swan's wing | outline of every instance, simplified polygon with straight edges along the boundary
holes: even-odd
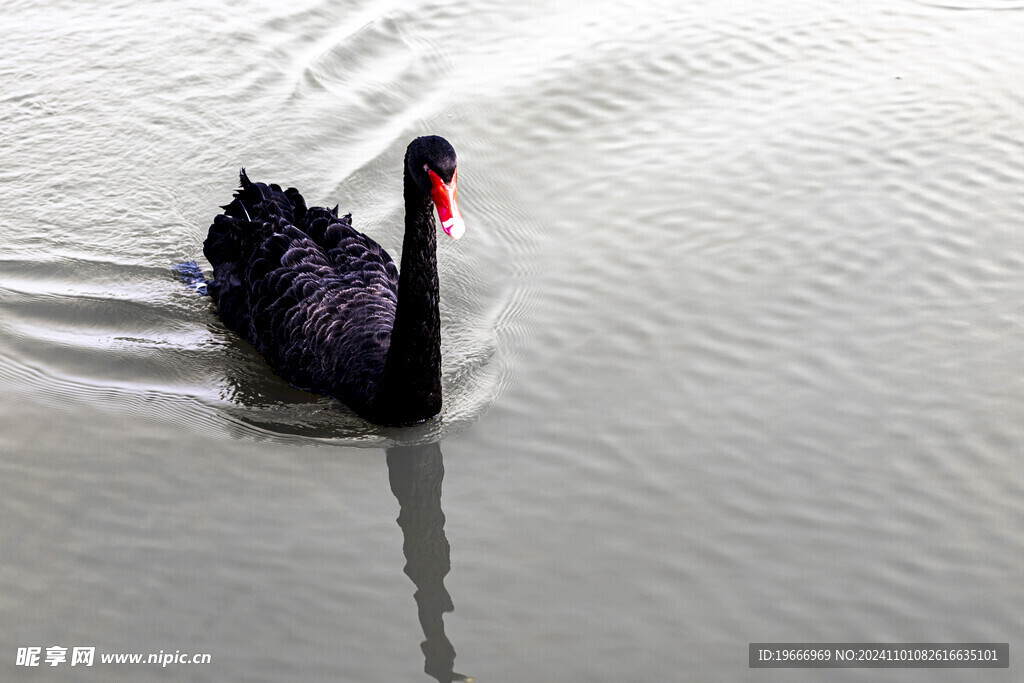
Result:
[[[254,254],[248,277],[251,335],[256,347],[295,384],[327,388],[351,404],[358,404],[358,393],[374,390],[383,368],[397,301],[387,269],[375,254],[364,251],[347,257],[348,270],[342,270],[323,247],[298,228],[286,226],[265,241]]]
[[[381,245],[366,235],[353,228],[350,214],[339,217],[337,208],[311,207],[306,213],[300,227],[314,242],[321,246],[340,276],[347,278],[353,276],[360,278],[361,285],[375,290],[382,287],[390,290],[392,294],[397,294],[398,270],[392,258]],[[385,297],[385,292],[381,290],[380,295]]]
[[[294,186],[284,190],[276,183],[253,183],[243,168],[238,175],[238,187],[230,203],[221,207],[229,217],[248,220],[263,218],[279,217],[294,225],[300,223],[306,216],[306,201]]]
[[[299,387],[315,387],[337,396],[357,410],[368,402],[382,373],[397,303],[397,269],[390,257],[377,243],[351,228],[348,219],[335,216],[311,229],[317,238],[290,223],[279,206],[280,196],[290,200],[289,195],[264,185],[275,195],[250,204],[244,198],[215,219],[203,249],[215,270],[209,289],[225,322],[249,340],[283,377]],[[306,210],[303,203],[301,212],[304,228],[311,224],[306,218],[318,209]],[[292,202],[291,215],[299,213]]]
[[[298,218],[304,218],[306,211],[305,201],[294,187],[283,192],[279,186],[251,182],[243,168],[240,173],[240,187],[234,194],[231,202],[223,207],[224,213],[215,218],[204,244],[204,253],[214,270],[214,276],[207,289],[216,302],[221,316],[227,325],[248,338],[251,316],[247,286],[248,272],[254,253],[266,239]]]

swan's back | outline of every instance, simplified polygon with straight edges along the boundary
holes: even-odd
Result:
[[[366,411],[382,376],[395,318],[399,272],[390,256],[376,242],[351,227],[350,215],[339,217],[336,209],[308,208],[298,190],[251,182],[242,170],[241,187],[223,213],[215,218],[203,249],[215,272],[208,288],[225,323],[247,339],[285,379],[295,385],[333,395],[360,412]]]

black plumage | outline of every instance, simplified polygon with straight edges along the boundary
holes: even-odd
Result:
[[[338,216],[338,208],[308,207],[297,189],[251,182],[243,169],[240,175],[241,187],[212,224],[203,249],[215,272],[208,288],[225,323],[248,340],[281,376],[296,386],[332,395],[366,418],[382,424],[411,424],[436,415],[441,407],[439,292],[436,259],[436,231],[432,204],[436,205],[445,231],[457,238],[464,229],[455,200],[456,155],[450,144],[441,137],[429,136],[415,139],[407,149],[404,167],[405,224],[401,273],[382,246],[352,227],[350,215]]]

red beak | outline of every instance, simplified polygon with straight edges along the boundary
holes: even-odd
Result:
[[[458,239],[465,232],[465,225],[457,204],[457,169],[453,175],[450,184],[446,184],[437,173],[428,168],[428,172],[431,182],[431,197],[435,205],[443,229],[451,238]]]

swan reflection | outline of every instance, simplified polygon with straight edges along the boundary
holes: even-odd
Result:
[[[387,461],[391,490],[399,502],[400,510],[397,520],[404,536],[403,551],[407,561],[404,570],[416,586],[414,596],[418,609],[419,620],[426,638],[421,644],[425,660],[425,672],[441,683],[473,680],[454,671],[455,650],[445,633],[443,614],[454,610],[453,602],[443,582],[450,569],[450,547],[444,532],[445,519],[441,506],[441,493],[444,468],[439,443],[413,446],[394,446],[387,449]]]

